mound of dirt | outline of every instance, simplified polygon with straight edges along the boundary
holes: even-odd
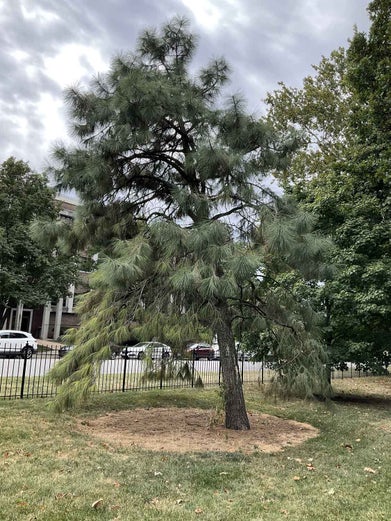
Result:
[[[311,425],[264,414],[249,413],[251,431],[235,431],[224,428],[222,417],[215,412],[198,409],[176,408],[151,408],[149,409],[138,409],[110,413],[92,420],[80,422],[79,427],[81,431],[111,445],[134,446],[155,451],[164,451],[181,453],[188,452],[206,452],[210,451],[251,453],[256,451],[269,452],[277,452],[288,446],[298,445],[308,439],[318,435],[318,430]]]

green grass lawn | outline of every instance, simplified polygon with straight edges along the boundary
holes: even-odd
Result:
[[[86,407],[72,414],[52,415],[46,399],[0,402],[0,433],[1,477],[0,520],[78,521],[93,520],[201,520],[227,521],[268,520],[321,520],[390,521],[391,514],[391,378],[361,378],[333,382],[340,398],[330,404],[296,401],[283,402],[264,395],[256,385],[245,389],[249,409],[309,423],[321,429],[319,436],[300,445],[274,454],[210,453],[177,454],[146,451],[136,447],[119,448],[83,434],[76,428],[76,422],[112,411],[135,407],[195,407],[209,409],[218,406],[219,398],[215,389],[185,389],[96,395]]]

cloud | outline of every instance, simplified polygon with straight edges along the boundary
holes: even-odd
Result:
[[[30,162],[33,168],[42,168],[48,161],[53,140],[69,139],[63,95],[64,88],[77,82],[86,83],[97,73],[106,71],[114,55],[134,49],[138,36],[145,28],[158,27],[175,15],[184,15],[192,21],[191,28],[199,37],[199,45],[194,62],[196,69],[204,65],[212,58],[224,56],[232,67],[232,79],[229,92],[241,92],[248,101],[249,110],[259,112],[266,92],[277,87],[277,82],[282,80],[289,85],[299,85],[301,79],[311,71],[311,64],[318,63],[322,55],[328,55],[334,48],[346,44],[355,23],[361,28],[367,30],[366,0],[283,0],[163,0],[45,0],[13,0],[0,4],[0,66],[3,73],[0,82],[0,162],[12,155]]]

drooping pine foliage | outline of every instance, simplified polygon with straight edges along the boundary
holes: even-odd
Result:
[[[83,369],[106,356],[108,342],[121,342],[132,334],[141,340],[156,337],[178,349],[185,340],[218,337],[223,375],[227,428],[249,429],[235,350],[235,327],[239,322],[258,329],[260,317],[275,321],[292,332],[291,341],[304,346],[302,330],[309,334],[305,316],[296,302],[296,314],[284,313],[283,308],[290,305],[276,279],[258,276],[261,268],[269,273],[294,270],[306,277],[315,273],[323,247],[310,233],[310,219],[295,215],[272,193],[265,180],[269,173],[286,165],[293,140],[284,140],[267,125],[247,114],[241,101],[234,97],[222,109],[219,98],[221,89],[228,79],[228,67],[223,60],[217,60],[194,76],[187,72],[194,48],[194,37],[188,32],[185,20],[176,19],[157,31],[143,33],[137,54],[116,59],[107,75],[98,78],[87,92],[72,89],[67,93],[75,132],[81,141],[80,147],[72,150],[57,149],[57,158],[63,167],[56,173],[62,187],[77,189],[83,202],[85,221],[74,226],[99,250],[99,267],[91,278],[91,290],[79,305],[83,323],[73,337],[78,347],[52,371],[52,377],[63,383],[57,402],[60,407],[66,406],[94,383],[94,371]],[[320,375],[322,362],[319,352],[312,371]],[[102,231],[97,229],[95,218],[105,224]]]
[[[87,360],[99,361],[109,357],[109,342],[120,343],[128,339],[131,331],[139,340],[163,339],[179,352],[184,340],[202,338],[210,341],[221,317],[219,307],[221,300],[228,307],[232,326],[236,332],[240,330],[271,333],[273,338],[269,353],[280,363],[275,387],[287,394],[292,393],[302,396],[327,395],[328,387],[325,369],[326,359],[319,334],[318,318],[306,301],[291,290],[292,284],[285,273],[290,273],[302,282],[309,275],[321,276],[319,257],[329,245],[310,233],[310,223],[305,229],[297,215],[285,217],[283,225],[270,215],[270,222],[265,218],[251,246],[230,240],[228,227],[223,223],[214,222],[204,223],[200,228],[184,228],[178,224],[161,222],[153,224],[143,234],[127,241],[118,241],[113,248],[113,254],[101,260],[99,268],[91,277],[92,291],[85,295],[78,309],[84,319],[73,340],[80,346],[71,361],[64,361],[57,365],[53,373],[59,383],[72,373],[71,379],[60,390],[59,404],[66,407],[72,398],[84,397],[87,379],[94,386],[94,372],[84,372],[82,368]],[[310,245],[309,251],[305,253],[301,250],[296,254],[290,243],[281,239],[281,226],[290,228],[289,238],[296,245],[301,243],[304,249]]]

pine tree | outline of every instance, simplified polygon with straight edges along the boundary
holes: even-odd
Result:
[[[195,38],[188,31],[187,22],[176,18],[158,31],[147,31],[141,36],[136,54],[117,58],[106,76],[98,78],[87,92],[71,89],[68,96],[75,132],[81,140],[81,147],[72,150],[58,149],[56,154],[63,167],[57,172],[62,188],[76,188],[82,199],[87,220],[76,224],[76,232],[90,239],[100,251],[100,266],[91,279],[92,289],[80,305],[82,324],[75,337],[78,346],[69,359],[59,363],[51,375],[59,382],[65,380],[58,397],[59,406],[68,405],[78,397],[83,397],[92,384],[94,371],[92,360],[100,360],[107,356],[107,342],[125,340],[131,331],[141,339],[155,337],[178,345],[185,339],[217,335],[220,348],[227,429],[249,429],[235,347],[235,324],[241,319],[242,301],[247,299],[252,318],[269,313],[272,321],[277,303],[269,309],[259,301],[257,270],[273,254],[272,237],[284,238],[284,228],[280,227],[268,241],[254,240],[254,232],[261,220],[260,208],[270,208],[269,213],[276,215],[276,199],[264,181],[271,170],[285,164],[290,148],[269,126],[247,114],[240,99],[232,97],[225,108],[220,105],[220,91],[228,80],[229,68],[223,59],[216,60],[193,77],[188,70],[195,48]],[[298,244],[290,236],[279,249],[293,253]],[[94,222],[96,217],[108,226],[98,231]],[[293,331],[301,329],[288,324]]]

